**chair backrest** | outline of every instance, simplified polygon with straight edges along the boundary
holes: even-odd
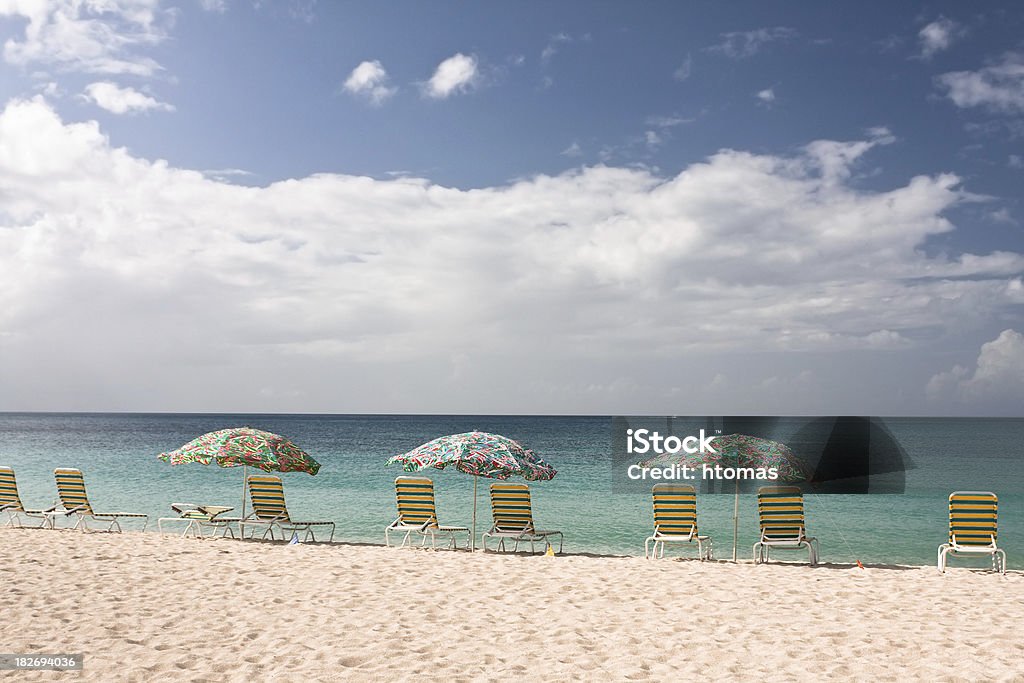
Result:
[[[535,529],[532,515],[531,500],[529,487],[525,484],[493,483],[490,488],[490,493],[494,526],[497,531],[531,531]]]
[[[652,488],[655,533],[659,535],[693,537],[697,536],[696,491],[693,485],[667,483],[659,483]]]
[[[81,513],[92,514],[92,509],[88,499],[83,475],[80,470],[71,468],[57,468],[54,472],[58,493],[62,506],[67,510],[77,509]]]
[[[24,511],[18,492],[14,470],[10,467],[6,466],[0,466],[0,508],[5,507],[9,510]]]
[[[997,540],[998,508],[998,499],[995,493],[978,491],[956,491],[949,495],[949,543],[962,546],[994,546]]]
[[[800,488],[793,486],[769,486],[758,489],[758,510],[762,540],[774,541],[801,540],[805,534],[805,524],[803,498]]]
[[[436,511],[433,483],[431,479],[424,477],[398,476],[395,481],[397,507],[401,524],[420,527],[427,522],[430,528],[438,526]]]
[[[280,477],[271,475],[250,475],[247,480],[254,513],[257,519],[282,521],[286,523],[290,521],[285,502],[282,482]]]

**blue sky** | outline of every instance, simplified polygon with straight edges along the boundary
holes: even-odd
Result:
[[[394,3],[0,0],[0,239],[7,295],[0,325],[0,409],[468,412],[1020,414],[1013,401],[1024,397],[1022,187],[1024,169],[1024,13],[1016,3],[828,3]],[[196,397],[190,388],[212,376],[246,380]],[[76,327],[72,339],[56,332],[59,320]]]

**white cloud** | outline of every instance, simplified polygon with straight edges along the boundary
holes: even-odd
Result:
[[[895,141],[895,138],[889,128],[885,126],[874,126],[866,129],[867,135],[872,139],[884,142],[885,145]]]
[[[664,141],[661,135],[657,132],[653,130],[647,130],[644,134],[644,141],[647,147],[652,150],[658,148]]]
[[[939,18],[923,27],[918,34],[921,50],[921,58],[930,59],[934,54],[947,49],[964,33],[963,28],[955,22],[944,17]]]
[[[548,62],[558,51],[561,45],[573,42],[573,37],[564,32],[560,32],[551,36],[547,44],[541,52],[541,62]]]
[[[1024,169],[1024,159],[1021,155],[1013,154],[1009,154],[1007,164],[1010,168],[1017,169]]]
[[[254,175],[252,172],[242,169],[232,168],[225,168],[223,169],[208,169],[201,171],[203,175],[211,179],[224,182],[228,182],[235,178],[250,177]]]
[[[542,64],[546,64],[560,51],[563,46],[578,42],[589,42],[591,39],[591,34],[587,33],[580,35],[573,35],[563,31],[556,34],[551,35],[548,42],[541,52],[540,58]]]
[[[315,19],[315,14],[314,9],[318,0],[291,0],[288,6],[288,13],[294,19],[302,21],[308,24],[312,23]]]
[[[719,53],[734,59],[748,58],[758,53],[767,45],[773,42],[785,41],[793,39],[798,36],[797,30],[787,27],[766,27],[744,32],[732,32],[720,34],[723,42],[705,49],[709,52]]]
[[[973,370],[957,365],[949,370],[935,375],[930,379],[926,388],[926,394],[933,403],[950,401],[955,405],[979,407],[993,414],[1008,414],[1019,415],[1021,402],[1024,398],[1024,335],[1012,329],[1006,329],[995,339],[982,345]]]
[[[577,141],[574,141],[566,148],[560,152],[560,155],[566,156],[572,158],[578,157],[582,155],[582,150],[580,146]]]
[[[943,214],[966,198],[955,175],[919,176],[885,190],[871,191],[845,182],[880,140],[815,141],[793,156],[723,150],[667,179],[642,168],[589,167],[463,191],[413,178],[386,180],[324,173],[255,187],[227,183],[113,146],[95,122],[65,123],[41,97],[9,103],[0,115],[0,197],[0,409],[103,409],[488,412],[665,410],[736,406],[734,389],[711,395],[696,391],[723,369],[752,381],[807,376],[818,388],[843,385],[843,404],[821,405],[823,391],[792,392],[794,402],[741,405],[751,412],[877,410],[891,374],[852,365],[881,352],[898,353],[901,366],[921,353],[924,339],[990,324],[1024,302],[1024,255],[1008,252],[958,256],[921,248],[930,237],[954,230]],[[637,388],[622,394],[583,391],[588,386]],[[750,357],[773,352],[769,374]],[[671,387],[686,387],[692,406],[669,394]],[[823,359],[814,367],[791,367],[812,357]],[[277,404],[259,395],[273,385]],[[472,367],[473,384],[456,378]]]
[[[354,68],[343,85],[344,89],[350,93],[365,97],[375,105],[379,105],[391,97],[397,92],[397,88],[389,85],[389,76],[379,60],[364,61]]]
[[[1010,225],[1016,224],[1016,223],[1008,209],[1004,207],[990,212],[988,214],[989,219],[996,223],[1012,224]]]
[[[92,83],[86,86],[83,97],[87,100],[106,110],[116,114],[132,113],[153,110],[174,111],[175,109],[172,105],[161,102],[150,96],[135,90],[130,87],[121,87],[114,83],[106,81]]]
[[[163,24],[166,14],[159,10],[159,0],[3,0],[0,4],[0,16],[28,19],[22,39],[9,38],[3,45],[4,59],[9,63],[22,66],[34,65],[51,66],[64,71],[110,74],[130,74],[138,76],[152,76],[160,67],[153,59],[135,54],[136,48],[155,45],[165,39],[166,33]]]
[[[1009,52],[1004,55],[1001,62],[984,67],[976,71],[960,71],[943,74],[937,78],[937,82],[947,90],[947,95],[958,107],[965,108],[981,106],[997,111],[1016,113],[1024,111],[1024,54]]]
[[[673,78],[678,81],[686,81],[692,74],[692,57],[688,54],[686,58],[683,62],[673,73]]]
[[[464,92],[476,85],[479,79],[478,62],[474,56],[457,53],[439,64],[430,80],[424,86],[424,93],[429,97],[436,99],[443,99],[455,94]]]
[[[42,83],[37,85],[37,91],[49,98],[53,98],[55,99],[63,96],[64,92],[57,82],[53,81],[48,81],[50,82]]]
[[[649,116],[645,121],[647,125],[659,128],[672,128],[681,125],[691,123],[696,120],[693,118],[685,118],[675,114],[665,116]]]
[[[227,0],[199,0],[201,8],[206,11],[222,14],[227,11]]]
[[[775,101],[776,97],[773,88],[767,88],[762,90],[761,90],[756,93],[756,98],[762,103],[770,105]]]

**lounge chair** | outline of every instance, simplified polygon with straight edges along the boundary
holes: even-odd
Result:
[[[806,535],[803,500],[802,494],[799,488],[794,486],[771,486],[758,489],[758,504],[761,538],[753,547],[754,563],[767,562],[771,548],[790,549],[806,548],[809,553],[809,561],[812,566],[816,565],[819,559],[817,540]]]
[[[937,563],[939,571],[944,573],[948,555],[991,555],[993,571],[1005,573],[1006,557],[1005,552],[997,546],[998,516],[998,498],[995,493],[978,491],[956,491],[949,495],[949,541],[938,548]]]
[[[279,476],[252,475],[248,477],[248,486],[253,509],[252,513],[239,521],[240,535],[244,539],[246,526],[266,526],[262,539],[268,535],[274,540],[274,529],[280,529],[283,541],[285,538],[285,532],[305,532],[304,540],[316,540],[314,527],[330,527],[330,537],[328,542],[332,542],[336,524],[332,521],[296,521],[291,519],[286,506],[282,482]]]
[[[535,549],[534,542],[543,541],[550,547],[550,537],[559,536],[559,553],[563,552],[563,532],[552,530],[537,530],[533,520],[529,487],[524,484],[493,483],[490,488],[493,522],[493,527],[482,535],[483,551],[487,552],[487,539],[498,539],[497,550],[504,550],[506,540],[515,541],[513,552],[517,551],[520,542],[530,542],[531,554]]]
[[[234,533],[230,526],[230,522],[237,522],[238,518],[225,518],[220,515],[233,509],[232,507],[200,505],[189,503],[173,503],[170,508],[179,513],[179,517],[158,518],[158,530],[163,533],[162,527],[164,523],[175,523],[186,522],[186,526],[182,532],[182,537],[191,534],[198,538],[203,538],[203,529],[211,528],[211,536],[215,536],[218,529],[222,531],[220,535],[225,536],[229,534],[234,538]]]
[[[412,533],[419,533],[423,538],[421,545],[425,546],[428,538],[434,548],[438,537],[446,537],[449,541],[449,547],[453,549],[457,548],[457,534],[465,532],[467,548],[470,540],[470,531],[467,527],[439,525],[437,517],[432,479],[421,477],[398,476],[395,481],[398,516],[385,530],[386,545],[390,547],[391,543],[389,533],[394,532],[405,532],[400,547],[405,546],[410,540]]]
[[[58,468],[54,472],[59,497],[64,514],[68,516],[74,515],[77,519],[74,529],[80,529],[84,531],[88,530],[88,521],[92,520],[102,524],[107,524],[106,531],[110,532],[115,529],[121,533],[120,519],[140,519],[144,522],[142,532],[148,524],[148,515],[139,513],[113,512],[94,512],[87,495],[83,474],[80,470],[68,468]],[[55,515],[51,513],[48,517],[51,529],[54,525]]]
[[[10,467],[0,465],[0,512],[6,513],[8,520],[6,526],[24,526],[21,521],[21,517],[41,519],[40,526],[44,526],[47,522],[47,515],[53,512],[56,506],[46,509],[27,509],[23,506],[19,494],[14,470]]]
[[[693,485],[666,483],[655,484],[652,490],[655,533],[645,540],[645,558],[663,558],[666,543],[677,543],[696,544],[699,560],[712,559],[712,539],[708,536],[699,534],[697,524],[696,501],[696,491]]]

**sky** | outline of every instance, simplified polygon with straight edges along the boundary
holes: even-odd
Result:
[[[542,2],[319,2],[304,0],[0,0],[0,411],[93,411],[544,414],[1023,415],[1024,397],[1024,10],[1019,3]]]

